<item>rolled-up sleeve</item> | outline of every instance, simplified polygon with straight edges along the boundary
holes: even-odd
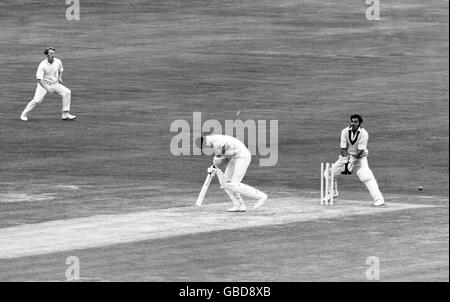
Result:
[[[347,140],[346,135],[348,132],[348,130],[347,129],[343,129],[341,133],[340,148],[346,149],[347,147]]]

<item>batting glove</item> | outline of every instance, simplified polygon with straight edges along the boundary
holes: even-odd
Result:
[[[218,168],[218,167],[213,165],[211,166],[207,169],[207,173],[208,173],[214,176]]]

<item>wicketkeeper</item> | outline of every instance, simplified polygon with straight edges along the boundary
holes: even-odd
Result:
[[[334,198],[338,196],[336,176],[343,174],[349,175],[355,173],[364,184],[373,198],[375,206],[380,206],[384,204],[384,199],[382,194],[379,189],[378,184],[373,173],[369,167],[367,158],[369,152],[367,147],[369,136],[368,132],[361,127],[363,120],[361,116],[357,114],[355,114],[350,117],[350,126],[343,129],[341,133],[340,149],[340,155],[338,160],[334,164],[334,179],[335,181],[334,186],[335,190],[333,193]],[[328,182],[330,171],[325,171],[324,175]]]
[[[218,168],[215,172],[219,180],[221,187],[233,202],[233,207],[227,210],[230,212],[241,212],[246,211],[246,207],[242,198],[241,194],[258,200],[253,207],[256,209],[262,206],[268,197],[266,194],[252,187],[241,182],[244,177],[251,160],[251,153],[242,142],[235,138],[227,135],[210,135],[201,138],[201,142],[202,146],[212,148],[214,154],[213,165],[218,166],[227,162],[228,163],[224,173]],[[212,167],[209,169],[216,169]]]

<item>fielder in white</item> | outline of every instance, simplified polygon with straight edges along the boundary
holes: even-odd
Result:
[[[341,133],[340,147],[341,149],[339,159],[334,164],[334,181],[335,179],[333,196],[338,197],[336,176],[340,174],[351,174],[354,170],[362,183],[363,182],[374,200],[374,206],[380,206],[384,204],[384,199],[382,194],[379,189],[378,184],[373,173],[369,167],[367,158],[369,152],[367,148],[369,137],[369,135],[367,131],[361,127],[363,120],[361,116],[357,114],[355,114],[350,117],[350,126],[343,129]],[[325,172],[325,177],[328,181],[329,177],[329,173]]]
[[[229,162],[224,173],[219,169],[216,171],[221,187],[233,202],[233,207],[227,210],[230,212],[243,212],[247,210],[241,195],[241,194],[258,200],[254,205],[254,209],[261,207],[268,198],[268,195],[248,185],[241,183],[241,182],[244,177],[251,160],[251,153],[242,142],[232,136],[224,135],[210,135],[208,136],[202,137],[202,145],[213,149],[214,157],[213,164],[217,166],[226,162]]]
[[[37,81],[37,85],[34,97],[27,105],[21,114],[20,119],[25,122],[29,120],[27,115],[34,109],[36,105],[42,102],[47,93],[49,94],[58,93],[62,98],[62,120],[74,120],[77,116],[69,114],[71,101],[71,90],[62,85],[63,81],[62,77],[63,73],[63,66],[61,60],[55,57],[56,53],[55,48],[51,47],[48,47],[43,51],[47,58],[39,64],[36,75]]]

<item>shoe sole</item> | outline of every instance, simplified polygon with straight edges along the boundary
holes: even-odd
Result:
[[[247,210],[227,210],[227,212],[244,212]]]

